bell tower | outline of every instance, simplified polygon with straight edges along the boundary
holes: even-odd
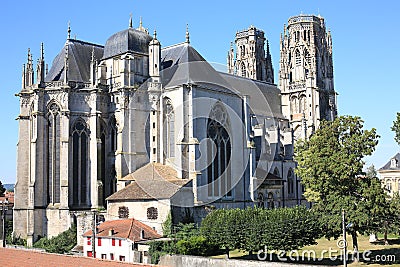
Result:
[[[265,41],[264,32],[251,25],[248,29],[236,33],[235,41],[236,47],[236,59],[234,56],[234,52],[232,44],[228,54],[227,62],[228,64],[228,73],[252,79],[274,83],[274,77],[271,56],[269,50],[269,45],[267,41],[267,54],[265,51]]]
[[[280,40],[280,59],[279,86],[281,90],[282,97],[283,113],[290,121],[294,130],[294,135],[295,139],[304,138],[308,138],[319,126],[321,120],[332,120],[337,116],[336,99],[336,93],[334,89],[331,32],[326,30],[324,18],[320,16],[308,15],[300,15],[289,18],[288,25],[284,25],[284,30]]]

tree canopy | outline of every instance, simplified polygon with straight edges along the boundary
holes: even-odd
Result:
[[[265,248],[272,250],[282,250],[289,251],[294,249],[298,249],[307,245],[315,244],[315,240],[320,237],[320,229],[314,214],[304,206],[296,206],[298,207],[271,209],[252,208],[242,209],[219,209],[212,212],[202,221],[200,230],[202,234],[213,243],[226,250],[229,256],[229,250],[238,249],[247,251],[251,254]]]
[[[3,196],[6,190],[6,189],[0,180],[0,196]]]
[[[332,121],[323,121],[314,135],[308,140],[298,142],[295,149],[295,158],[298,163],[297,173],[301,178],[306,190],[304,196],[310,201],[315,203],[312,209],[320,214],[319,219],[326,237],[338,238],[341,234],[341,210],[345,209],[347,216],[347,221],[352,223],[353,227],[349,231],[352,235],[354,248],[358,250],[357,233],[373,232],[379,222],[379,217],[383,211],[380,205],[386,205],[386,195],[377,178],[368,176],[363,172],[364,162],[364,157],[372,154],[378,142],[378,136],[375,129],[367,130],[363,129],[363,122],[360,117],[341,116]]]
[[[392,132],[393,130],[395,134],[394,140],[395,138],[395,140],[400,146],[400,112],[397,112],[396,118],[393,122],[393,126],[391,128]]]

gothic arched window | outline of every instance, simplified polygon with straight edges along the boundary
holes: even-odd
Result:
[[[172,103],[170,99],[166,98],[164,101],[164,135],[163,133],[164,141],[164,154],[166,158],[176,157],[175,156],[175,118],[174,109]]]
[[[88,203],[89,188],[88,169],[89,152],[88,149],[88,130],[85,122],[81,119],[77,119],[72,128],[72,167],[73,171],[72,173],[73,177],[72,182],[73,183],[72,187],[73,197],[72,195],[73,205],[87,205]]]
[[[299,102],[299,113],[305,113],[307,108],[307,102],[306,97],[307,96],[303,95],[301,97],[300,95]]]
[[[227,198],[233,197],[231,179],[231,172],[229,164],[231,159],[231,142],[228,130],[229,121],[226,113],[222,105],[215,105],[211,112],[207,124],[207,138],[211,139],[214,145],[210,145],[207,150],[207,154],[209,165],[207,170],[208,178],[208,197],[219,197],[223,196]]]
[[[274,175],[280,177],[280,175],[279,171],[277,167],[276,166],[273,172]]]
[[[293,114],[297,114],[298,112],[298,100],[296,96],[292,96],[290,104],[291,104],[291,113]]]
[[[268,193],[267,202],[267,208],[272,209],[275,207],[274,202],[274,194],[271,192]]]
[[[309,50],[305,50],[305,54],[304,52],[305,56],[305,58],[306,62],[309,67],[311,66],[311,56],[308,51]]]
[[[117,131],[116,120],[114,116],[113,115],[110,119],[109,123],[110,139],[110,149],[113,154],[114,156],[117,149]]]
[[[106,194],[112,190],[107,190],[107,186],[109,189],[110,185],[110,184],[106,182],[106,156],[107,158],[106,151],[106,128],[104,123],[100,118],[99,121],[99,129],[97,139],[100,144],[98,144],[97,163],[98,172],[97,176],[98,175],[97,179],[102,183],[100,185],[99,183],[98,194],[99,198],[98,200],[99,205],[104,206],[105,204],[105,199],[108,195]]]
[[[242,77],[246,77],[246,67],[244,62],[242,62],[241,65],[241,75]]]
[[[47,115],[47,179],[48,177],[47,184],[48,202],[52,204],[56,203],[60,203],[60,126],[60,109],[58,105],[53,102],[49,107]]]
[[[295,62],[296,66],[300,66],[301,64],[301,57],[300,53],[298,49],[296,49],[295,54]]]
[[[294,193],[294,174],[292,169],[290,168],[288,172],[287,178],[288,184],[288,194],[291,195]]]

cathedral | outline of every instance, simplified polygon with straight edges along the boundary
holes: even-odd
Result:
[[[163,47],[155,31],[151,36],[141,23],[134,28],[131,17],[128,28],[111,35],[103,46],[72,38],[69,26],[66,42],[49,69],[45,62],[43,45],[35,68],[30,50],[22,71],[22,87],[20,91],[19,138],[17,149],[17,179],[15,187],[14,235],[27,239],[29,246],[41,236],[55,236],[75,224],[88,228],[91,222],[82,222],[82,214],[107,209],[107,201],[134,198],[139,202],[145,196],[154,200],[173,197],[183,186],[188,191],[173,205],[196,209],[204,207],[227,208],[254,206],[269,208],[294,205],[305,203],[299,177],[294,173],[293,147],[296,140],[311,136],[322,120],[332,120],[336,115],[336,95],[333,84],[332,41],[322,16],[301,15],[290,18],[281,35],[280,47],[279,86],[274,83],[274,70],[268,42],[263,31],[253,26],[238,32],[228,52],[226,73],[215,70],[191,44],[188,27],[184,43]],[[148,219],[156,219],[154,208],[147,212]],[[174,187],[164,186],[164,177]],[[129,217],[136,217],[135,210]]]

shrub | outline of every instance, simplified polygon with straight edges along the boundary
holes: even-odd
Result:
[[[62,254],[70,251],[76,244],[76,227],[74,226],[69,229],[58,235],[49,239],[45,237],[40,238],[37,242],[35,242],[33,246],[37,248],[42,248],[46,250],[47,251],[45,252]]]

